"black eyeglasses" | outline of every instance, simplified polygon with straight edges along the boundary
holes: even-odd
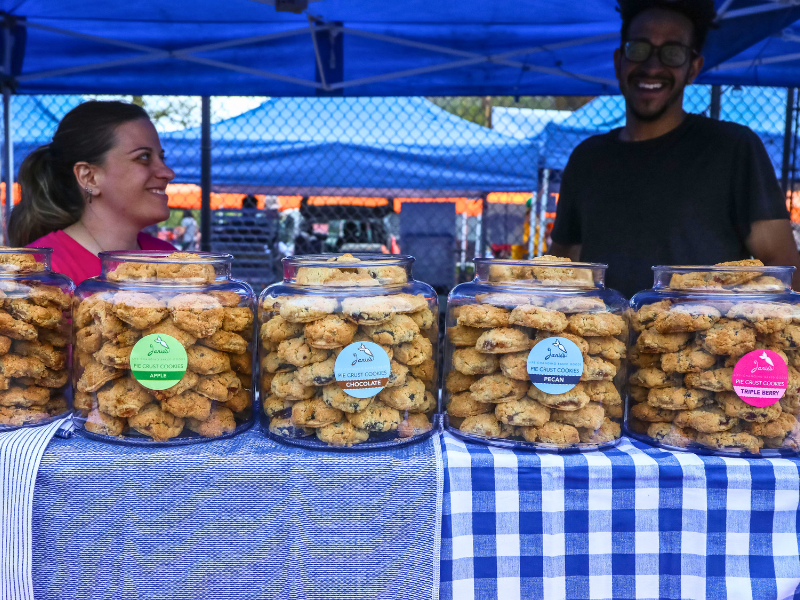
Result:
[[[655,53],[662,64],[667,67],[676,68],[682,67],[692,58],[698,53],[695,50],[683,44],[676,42],[667,42],[659,46],[656,46],[645,40],[632,40],[626,42],[623,47],[624,57],[631,62],[642,63],[648,60]]]

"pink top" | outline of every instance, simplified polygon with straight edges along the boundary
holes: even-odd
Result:
[[[51,261],[51,267],[52,271],[66,275],[71,278],[76,285],[91,277],[99,276],[101,271],[100,259],[63,231],[59,230],[48,234],[32,242],[27,247],[52,248]],[[139,233],[137,240],[141,250],[170,251],[176,251],[175,247],[164,241],[144,233]]]

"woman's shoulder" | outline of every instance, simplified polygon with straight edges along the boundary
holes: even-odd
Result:
[[[138,233],[138,242],[141,250],[151,250],[176,251],[176,248],[170,243],[145,233]]]
[[[70,242],[75,243],[70,236],[66,234],[61,230],[57,230],[49,233],[28,244],[26,247],[33,248],[51,248],[56,249],[70,244]]]

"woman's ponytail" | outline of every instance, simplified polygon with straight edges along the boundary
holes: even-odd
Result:
[[[116,144],[115,130],[120,125],[143,118],[148,119],[147,113],[140,106],[118,101],[88,101],[72,109],[61,121],[51,143],[38,148],[26,157],[20,167],[18,178],[21,188],[21,201],[14,208],[10,216],[8,231],[11,244],[17,247],[25,246],[51,232],[63,229],[75,223],[81,218],[85,205],[85,197],[73,172],[74,165],[79,162],[102,165],[106,155]]]

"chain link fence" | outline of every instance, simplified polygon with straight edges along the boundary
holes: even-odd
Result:
[[[522,258],[546,253],[563,171],[573,147],[588,137],[625,125],[624,101],[620,96],[581,97],[281,98],[216,96],[211,98],[211,200],[210,249],[235,254],[234,273],[259,288],[281,277],[280,258],[292,254],[330,252],[402,252],[426,258],[415,266],[415,275],[443,291],[470,277],[473,256]],[[202,165],[201,98],[181,96],[13,96],[11,113],[14,172],[28,152],[49,141],[62,115],[86,99],[120,99],[141,104],[151,116],[176,177],[168,189],[172,214],[169,220],[152,228],[152,233],[183,249],[199,249]],[[800,221],[800,200],[794,191],[797,172],[798,94],[790,95],[787,103],[795,108],[786,137],[787,89],[723,86],[714,102],[711,86],[693,86],[686,91],[685,110],[748,125],[762,138],[778,175],[785,183],[794,220]]]

